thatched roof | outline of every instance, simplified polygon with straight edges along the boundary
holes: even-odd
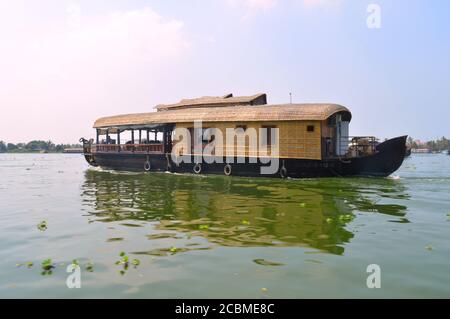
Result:
[[[95,128],[117,127],[150,126],[157,124],[170,123],[190,123],[195,121],[212,122],[220,122],[281,121],[306,120],[325,120],[334,114],[341,112],[345,112],[349,120],[351,119],[351,114],[349,110],[343,106],[335,104],[285,104],[281,105],[240,106],[192,108],[179,109],[155,112],[121,115],[101,118],[96,121],[94,125]]]
[[[240,96],[234,97],[233,94],[229,94],[222,96],[217,97],[207,96],[191,99],[184,99],[177,103],[173,104],[165,104],[157,105],[156,108],[158,111],[162,111],[178,109],[187,108],[210,107],[242,106],[245,105],[262,105],[267,103],[267,97],[265,93],[261,93],[250,96]]]

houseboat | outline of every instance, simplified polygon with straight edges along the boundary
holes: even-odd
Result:
[[[405,156],[407,135],[380,142],[373,136],[349,136],[349,124],[353,116],[346,107],[336,104],[290,104],[268,105],[266,94],[236,97],[231,94],[219,97],[204,97],[193,99],[186,99],[174,104],[156,106],[155,112],[121,115],[101,118],[95,121],[96,138],[89,140],[82,138],[84,156],[90,165],[115,170],[204,174],[220,174],[224,175],[303,178],[343,176],[388,176],[400,168]]]

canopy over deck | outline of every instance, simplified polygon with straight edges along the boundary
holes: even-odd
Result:
[[[351,113],[346,107],[336,104],[282,104],[280,105],[263,105],[253,106],[249,105],[241,106],[223,106],[215,107],[209,106],[205,107],[187,108],[169,110],[146,113],[129,114],[100,118],[94,124],[94,128],[101,128],[116,127],[118,128],[143,126],[152,126],[156,124],[185,123],[191,123],[195,121],[212,122],[249,122],[288,121],[311,120],[325,120],[334,114],[342,112],[347,121],[351,121]]]

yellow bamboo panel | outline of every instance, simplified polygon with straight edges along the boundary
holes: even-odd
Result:
[[[237,125],[245,126],[248,133],[250,128],[255,129],[259,140],[259,129],[264,126],[271,126],[279,129],[279,157],[288,158],[313,159],[321,160],[321,125],[320,121],[282,121],[278,122],[239,122],[203,123],[203,128],[216,128],[222,131],[224,140],[223,151],[223,155],[228,155],[234,150],[234,155],[243,153],[247,156],[263,156],[263,153],[251,151],[247,137],[244,145],[226,145],[226,128],[234,129]],[[181,123],[176,125],[177,128],[184,128],[188,129],[194,127],[193,123]],[[314,131],[310,132],[306,131],[308,126],[314,126]],[[187,151],[187,144],[185,140],[179,143],[185,143],[183,147]]]

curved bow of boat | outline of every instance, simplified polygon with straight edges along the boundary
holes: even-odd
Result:
[[[399,169],[403,162],[405,157],[407,136],[401,136],[386,141],[376,146],[376,153],[372,155],[364,157],[353,159],[352,162],[353,169],[356,175],[371,176],[376,176],[387,177]]]

